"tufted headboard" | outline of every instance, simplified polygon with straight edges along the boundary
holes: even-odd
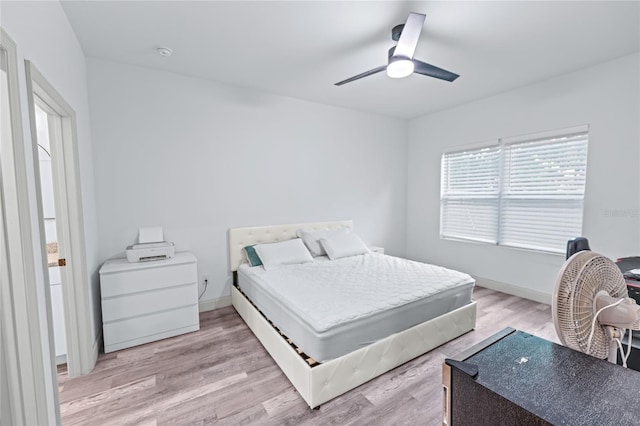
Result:
[[[352,220],[343,220],[345,221],[323,222],[282,225],[261,226],[257,227],[231,228],[229,231],[229,249],[230,271],[237,271],[239,267],[244,261],[242,253],[242,248],[249,245],[282,241],[297,238],[296,233],[298,229],[325,230],[332,230],[346,227],[352,228]]]

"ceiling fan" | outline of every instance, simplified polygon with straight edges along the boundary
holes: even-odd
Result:
[[[392,30],[392,39],[398,43],[388,51],[388,63],[339,82],[334,85],[339,86],[377,73],[386,69],[387,75],[393,78],[403,78],[415,73],[448,81],[454,81],[459,75],[413,58],[417,44],[424,22],[426,15],[417,13],[410,13],[405,24],[396,25]]]

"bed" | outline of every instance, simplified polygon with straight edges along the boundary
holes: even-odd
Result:
[[[417,319],[418,313],[427,310],[420,298],[405,305],[396,302],[407,295],[394,298],[394,291],[386,295],[373,292],[380,300],[389,301],[391,312],[407,310],[402,316],[409,318],[408,327],[389,320],[391,313],[384,311],[375,313],[385,319],[377,324],[391,324],[398,329],[387,330],[383,336],[374,335],[380,328],[367,321],[368,314],[343,324],[345,318],[324,317],[322,310],[315,312],[308,310],[309,306],[296,307],[295,299],[287,293],[278,294],[286,289],[284,272],[274,275],[283,280],[270,287],[266,278],[273,280],[274,273],[264,274],[259,267],[247,268],[241,249],[249,245],[290,240],[296,238],[297,229],[331,230],[352,227],[352,221],[327,222],[242,228],[234,228],[229,231],[229,252],[230,268],[234,276],[234,284],[231,290],[232,304],[308,405],[314,408],[428,351],[473,329],[476,321],[476,303],[469,299],[474,283],[447,287],[431,301],[430,316],[427,320]],[[372,253],[338,261],[323,261],[333,268],[342,267],[345,272],[356,262],[373,265],[400,262],[400,259]],[[295,288],[297,277],[294,272],[302,273],[311,268],[320,280],[324,276],[317,272],[327,267],[320,258],[312,264],[307,264],[285,271],[291,278],[290,288]],[[357,339],[344,338],[337,332],[341,327],[347,329],[347,335],[362,331],[363,335]],[[319,334],[326,328],[327,334],[320,336],[320,344],[314,344],[313,336],[307,338],[304,331]],[[321,290],[311,297],[320,299],[333,292]],[[293,305],[284,315],[277,305]],[[370,274],[371,286],[377,285],[374,278],[377,274]],[[297,315],[295,321],[285,315]],[[328,305],[323,298],[320,306]]]

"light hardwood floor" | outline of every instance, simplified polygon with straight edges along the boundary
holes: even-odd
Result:
[[[444,360],[508,326],[557,342],[549,306],[477,286],[473,295],[479,307],[476,329],[373,380],[321,406],[318,411],[309,408],[232,307],[201,313],[201,331],[100,356],[95,370],[87,376],[69,379],[64,366],[60,367],[58,376],[62,421],[67,425],[176,424],[344,425],[395,425],[404,424],[441,425],[442,394],[441,381],[441,366]]]

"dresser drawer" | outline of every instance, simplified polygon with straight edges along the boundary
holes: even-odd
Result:
[[[168,311],[150,314],[145,316],[116,321],[103,325],[105,351],[108,352],[110,347],[119,343],[136,340],[146,339],[146,341],[151,341],[156,340],[155,335],[166,333],[172,330],[176,330],[191,326],[196,330],[199,328],[198,305],[194,305]]]
[[[103,322],[108,323],[113,321],[166,310],[189,305],[193,305],[195,300],[197,300],[197,285],[194,283],[185,285],[163,288],[158,290],[148,291],[102,299],[102,308]]]
[[[125,294],[157,289],[184,284],[197,283],[197,267],[195,263],[163,266],[152,268],[125,271],[106,274],[101,275],[101,287],[102,297],[106,298]]]

